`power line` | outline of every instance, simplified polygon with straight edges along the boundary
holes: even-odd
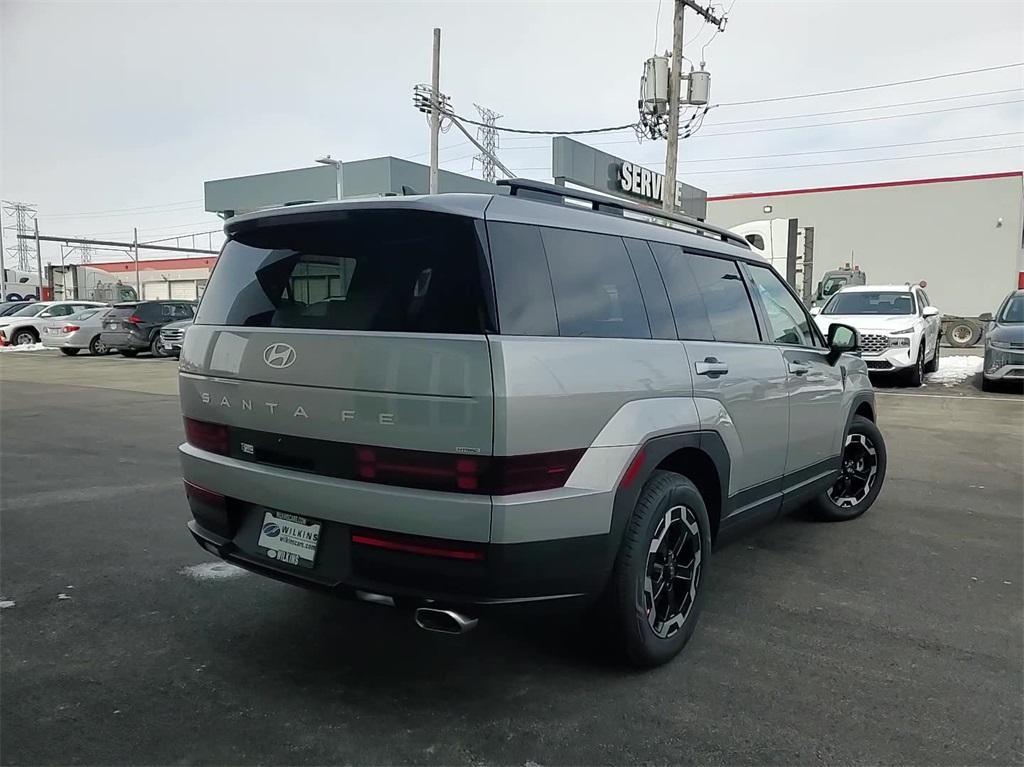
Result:
[[[163,209],[185,205],[194,205],[197,203],[203,203],[202,199],[193,200],[136,207],[69,213],[43,214],[43,218],[64,218],[112,215],[127,212],[131,212],[148,210],[159,208]]]
[[[826,91],[733,102],[722,102],[714,106],[742,106],[754,104],[767,103],[857,92],[937,80],[987,72],[1003,70],[1024,66],[1024,62],[1013,63],[948,73],[904,80]]]
[[[627,129],[631,129],[635,126],[635,122],[624,125],[589,129],[563,131],[559,130],[534,130],[510,128],[502,126],[493,126],[497,130],[503,132],[537,135],[579,135],[612,132]],[[480,127],[488,127],[486,123],[474,120],[458,115],[452,114],[452,116],[465,123]]]
[[[868,158],[856,160],[814,163],[794,165],[731,169],[720,169],[704,171],[687,171],[687,175],[699,175],[779,169],[786,169],[855,164],[955,155],[1022,148],[1024,145],[1001,146],[948,152],[928,153],[896,157],[880,158]],[[725,158],[708,158],[689,160],[680,162],[701,162],[749,159],[763,159],[814,154],[819,152],[801,152],[784,154]],[[550,170],[549,166],[519,167],[512,170],[518,171]],[[836,150],[824,150],[821,152],[858,151],[838,149]],[[990,134],[994,136],[1005,135],[1019,135],[1020,131],[1007,134]],[[663,165],[664,161],[643,164],[656,165]],[[910,146],[908,145],[893,144],[886,147]],[[923,144],[937,142],[913,142]],[[875,149],[883,147],[868,147],[867,149]],[[960,139],[950,139],[946,141],[962,140]],[[964,138],[982,138],[980,136]]]
[[[1010,104],[1021,103],[1024,99],[1015,99],[1002,101],[933,110],[927,110],[910,113],[894,115],[883,115],[871,117],[804,125],[771,127],[737,131],[719,132],[705,134],[701,137],[725,136],[812,128],[880,121],[943,113]]]
[[[688,171],[686,175],[706,175],[774,170],[808,168],[871,163],[968,154],[1024,148],[1024,144],[1016,145],[934,153],[926,153],[884,158],[870,158],[858,160],[839,161],[792,165],[713,170],[703,171]]]
[[[807,113],[769,117],[719,122],[712,123],[709,127],[724,125],[734,125],[812,117],[824,116],[885,109],[971,98],[1022,92],[1020,87],[1000,90],[934,98],[863,107],[812,113]]]

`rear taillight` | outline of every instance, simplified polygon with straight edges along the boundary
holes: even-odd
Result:
[[[568,478],[584,454],[584,449],[501,457],[494,457],[493,462],[490,495],[503,495],[553,489],[564,486]]]
[[[69,324],[63,327],[63,333],[68,334],[79,330],[81,328],[78,326]]]
[[[229,455],[229,438],[228,427],[222,424],[211,423],[185,418],[184,421],[186,440],[190,445],[207,451],[224,455]]]
[[[136,314],[132,314],[126,321],[132,324],[141,324],[144,320]]]
[[[356,447],[356,479],[377,483],[475,494],[504,495],[545,490],[562,487],[585,451],[575,450],[513,456],[482,457],[375,447]]]
[[[2,331],[0,331],[0,346],[2,346],[7,345],[7,341],[5,333]]]

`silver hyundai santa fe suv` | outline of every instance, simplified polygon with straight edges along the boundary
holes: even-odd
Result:
[[[824,520],[852,520],[872,505],[882,486],[887,460],[865,365],[856,355],[856,330],[835,324],[824,339],[793,291],[739,236],[698,222],[554,185],[512,180],[494,194],[449,194],[295,206],[240,216],[227,222],[225,244],[181,353],[180,390],[187,439],[180,451],[194,537],[208,551],[257,573],[356,599],[410,609],[423,629],[468,631],[486,611],[527,606],[589,606],[604,618],[597,622],[637,665],[656,665],[677,655],[695,629],[715,544],[746,525],[807,504]]]

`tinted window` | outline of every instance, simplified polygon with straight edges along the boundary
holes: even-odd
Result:
[[[679,338],[691,340],[713,340],[714,336],[708,318],[706,308],[688,258],[680,247],[661,243],[650,243],[655,255],[668,292]]]
[[[47,308],[45,305],[35,304],[29,304],[14,312],[10,316],[35,316],[43,312]]]
[[[52,317],[62,317],[70,315],[74,312],[73,306],[66,304],[61,305],[54,305],[45,310],[44,315]]]
[[[730,260],[693,255],[689,255],[688,259],[701,294],[715,341],[756,342],[760,339],[750,299],[736,263]]]
[[[1024,323],[1024,294],[1020,295],[1010,295],[1006,300],[998,315],[998,322],[1002,323],[1015,324]]]
[[[763,251],[765,248],[765,243],[763,237],[758,234],[749,234],[744,237],[753,248]]]
[[[915,313],[914,300],[911,292],[865,291],[854,291],[838,293],[828,303],[822,313],[829,315],[855,314],[872,315],[910,315]]]
[[[539,229],[533,226],[495,222],[488,224],[488,237],[490,246],[500,328],[501,334],[553,336],[558,333],[550,276]]]
[[[750,272],[753,281],[765,310],[769,327],[769,337],[774,343],[804,346],[815,346],[819,345],[801,304],[789,291],[778,274],[768,267],[751,265]]]
[[[554,295],[559,335],[571,337],[650,338],[650,329],[635,274],[622,240],[617,237],[561,229],[541,228],[542,238],[547,258]]]
[[[663,280],[656,264],[649,244],[645,241],[626,239],[624,241],[638,279],[651,328],[652,337],[662,339],[676,339],[676,332],[670,305]]]
[[[198,323],[242,326],[437,333],[480,333],[489,329],[480,274],[480,253],[473,219],[409,210],[353,211],[328,222],[281,224],[235,234],[225,245],[207,287],[196,319]]]

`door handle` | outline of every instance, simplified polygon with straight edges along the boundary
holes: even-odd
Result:
[[[720,362],[716,357],[707,357],[702,361],[698,361],[694,364],[696,375],[703,375],[715,377],[729,373],[728,363]]]
[[[788,369],[791,374],[799,376],[803,376],[810,372],[810,367],[801,363],[795,362],[790,362],[788,365]]]

